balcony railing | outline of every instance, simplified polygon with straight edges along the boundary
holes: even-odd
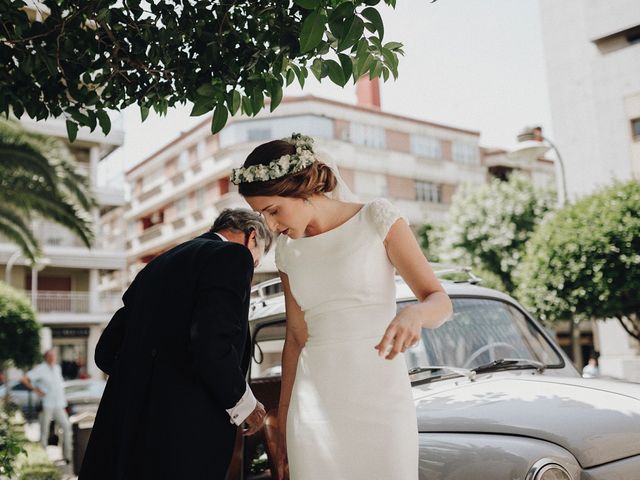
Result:
[[[37,291],[35,298],[35,302],[32,296],[32,291],[27,290],[25,293],[32,302],[32,306],[40,313],[112,313],[122,306],[121,294],[101,293],[96,295],[95,304],[92,309],[91,300],[91,292],[47,291]]]

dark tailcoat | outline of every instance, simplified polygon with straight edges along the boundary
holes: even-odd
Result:
[[[159,255],[139,273],[123,297],[124,307],[118,310],[104,331],[97,345],[95,357],[97,366],[109,375],[78,480],[204,479],[223,480],[231,456],[237,427],[231,423],[227,411],[241,399],[246,389],[245,377],[250,359],[250,341],[247,321],[253,265],[251,252],[242,245],[223,241],[211,231]]]

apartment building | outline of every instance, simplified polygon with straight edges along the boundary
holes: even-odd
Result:
[[[126,245],[130,279],[149,261],[161,252],[206,230],[220,211],[227,207],[247,207],[228,178],[232,168],[241,165],[250,151],[262,142],[300,132],[314,137],[319,158],[330,156],[335,160],[345,181],[365,201],[377,197],[386,197],[393,201],[417,228],[426,221],[444,221],[453,193],[461,182],[485,182],[486,169],[482,164],[478,132],[466,130],[384,112],[374,102],[367,104],[360,95],[361,101],[355,105],[309,96],[286,98],[274,113],[263,112],[253,118],[235,117],[219,134],[211,136],[209,117],[131,169],[126,175],[132,187],[131,203],[125,214],[127,225]],[[276,270],[271,254],[258,270],[256,281],[273,276]]]
[[[567,0],[560,2],[552,0],[541,0],[540,4],[549,93],[554,136],[553,140],[565,160],[567,188],[570,199],[576,199],[616,180],[640,180],[640,3],[636,0],[618,0],[614,2],[603,0]],[[616,320],[599,321],[595,333],[596,347],[600,354],[600,369],[603,374],[640,382],[640,343],[627,334]]]
[[[105,293],[100,291],[100,278],[103,272],[112,272],[125,269],[124,239],[106,239],[97,231],[95,244],[89,249],[76,237],[65,228],[44,220],[34,220],[33,229],[43,248],[43,258],[39,264],[31,267],[14,244],[0,237],[0,278],[16,288],[23,290],[30,299],[43,326],[42,349],[53,347],[57,350],[65,378],[96,377],[101,375],[93,360],[93,352],[101,331],[120,304],[121,293]],[[121,188],[99,184],[97,180],[98,163],[111,152],[123,144],[124,134],[119,117],[112,120],[112,130],[106,138],[100,131],[80,130],[76,141],[68,146],[78,162],[80,170],[87,175],[100,206],[94,213],[96,230],[101,215],[107,215],[110,210],[123,207],[125,201],[124,194]],[[40,122],[22,118],[21,123],[28,130],[62,139],[68,141],[64,120],[57,119]]]

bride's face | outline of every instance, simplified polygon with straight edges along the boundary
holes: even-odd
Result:
[[[295,239],[302,237],[309,222],[311,220],[310,209],[306,208],[305,200],[299,198],[275,196],[249,196],[244,198],[254,211],[262,214],[271,230],[275,233],[281,233]]]

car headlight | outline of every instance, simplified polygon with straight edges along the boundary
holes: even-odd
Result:
[[[550,459],[541,459],[532,466],[526,478],[528,480],[574,480],[573,478],[563,466]]]

